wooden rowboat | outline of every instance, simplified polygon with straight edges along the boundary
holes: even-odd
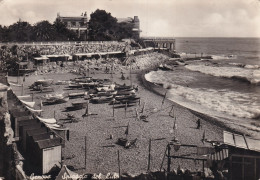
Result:
[[[86,93],[88,92],[79,92],[75,93],[70,93],[68,96],[70,99],[83,97],[88,94]]]

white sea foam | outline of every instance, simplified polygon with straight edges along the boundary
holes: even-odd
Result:
[[[218,67],[214,66],[196,65],[186,65],[185,67],[188,69],[192,71],[197,71],[202,73],[219,77],[234,78],[244,80],[246,80],[253,84],[256,84],[260,82],[260,69],[251,69],[236,67]]]
[[[258,65],[251,65],[247,64],[249,65],[245,65],[244,68],[251,69],[259,69],[260,66]]]
[[[235,59],[238,57],[235,55],[213,55],[211,56],[213,60],[217,60],[230,59]]]
[[[245,93],[241,94],[241,93],[224,89],[220,90],[201,88],[191,88],[178,85],[174,84],[171,84],[172,89],[168,91],[171,94],[167,97],[191,109],[211,115],[215,116],[219,116],[223,115],[223,113],[227,115],[234,116],[242,118],[255,118],[259,117],[260,113],[260,104],[256,101],[252,104],[252,100],[258,100],[259,98],[258,94],[249,93]],[[170,85],[163,77],[161,73],[153,72],[149,72],[145,77],[148,81],[156,83],[162,83],[166,86]]]

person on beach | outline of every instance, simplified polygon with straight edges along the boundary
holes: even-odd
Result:
[[[137,108],[135,108],[136,115],[136,119],[139,120],[140,120],[140,118]]]
[[[199,118],[197,121],[197,129],[200,129],[201,127],[201,123]]]

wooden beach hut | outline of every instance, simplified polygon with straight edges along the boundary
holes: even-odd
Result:
[[[26,158],[30,161],[34,161],[34,157],[37,156],[33,153],[35,153],[35,149],[37,148],[36,146],[36,142],[42,140],[52,139],[54,137],[53,134],[54,133],[48,132],[44,132],[40,134],[34,134],[36,135],[29,136],[26,142],[26,149],[28,149],[28,152]]]
[[[32,119],[32,115],[30,111],[21,111],[18,109],[11,109],[13,110],[9,110],[11,117],[11,127],[13,128],[14,132],[14,136],[17,137],[19,136],[19,122],[26,120],[28,120]]]
[[[23,151],[26,152],[26,145],[27,137],[26,135],[27,131],[34,130],[46,129],[47,128],[43,127],[42,128],[43,124],[39,122],[35,122],[35,123],[27,125],[20,126],[20,135],[22,147]]]
[[[66,54],[62,54],[64,55],[46,55],[46,56],[49,60],[51,62],[55,62],[62,61],[62,62],[70,60],[69,59],[70,55]]]
[[[37,66],[41,66],[49,62],[49,58],[45,56],[40,56],[42,57],[36,57],[32,60],[34,60],[34,64]]]
[[[256,180],[260,179],[260,140],[255,139],[247,137],[243,135],[236,134],[224,131],[223,133],[224,139],[224,144],[228,145],[229,154],[228,152],[229,164],[229,179],[232,180]]]
[[[36,147],[34,152],[35,155],[34,160],[39,173],[41,174],[45,174],[49,172],[51,169],[55,167],[55,166],[60,168],[61,166],[62,155],[61,152],[61,139],[59,138],[54,138],[52,139],[41,140],[34,142],[36,143]]]

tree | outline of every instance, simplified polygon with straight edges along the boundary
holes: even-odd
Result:
[[[33,32],[32,39],[36,41],[51,41],[56,40],[56,31],[54,26],[47,21],[46,20],[44,21],[38,22],[33,28]]]
[[[9,36],[11,41],[20,41],[18,42],[25,41],[30,41],[30,35],[32,31],[32,26],[27,22],[23,21],[19,21],[9,26]]]
[[[117,23],[117,19],[111,15],[112,14],[106,12],[105,10],[101,10],[97,9],[95,12],[90,15],[89,28],[89,36],[90,40],[106,41],[107,40],[115,40],[116,38],[115,33],[116,35]]]
[[[132,38],[133,34],[132,28],[133,30],[134,25],[131,23],[121,22],[123,23],[118,23],[118,28],[116,33],[117,37],[117,40],[119,40],[127,38]]]
[[[54,26],[56,31],[56,40],[60,40],[64,41],[69,40],[77,40],[77,35],[74,31],[67,29],[66,25],[61,20],[57,18],[54,22]]]

